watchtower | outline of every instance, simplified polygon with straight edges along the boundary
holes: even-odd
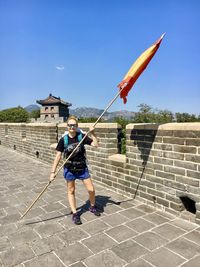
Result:
[[[56,97],[51,94],[49,94],[49,95],[46,99],[42,100],[37,100],[36,102],[42,106],[40,109],[40,121],[47,121],[52,122],[56,121],[57,122],[61,122],[66,121],[66,120],[69,116],[69,107],[73,104],[66,102],[59,97]]]

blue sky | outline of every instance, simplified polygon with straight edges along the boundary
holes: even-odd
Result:
[[[36,99],[45,99],[51,92],[54,96],[59,96],[66,101],[72,103],[72,108],[87,106],[88,107],[105,108],[110,100],[115,96],[118,90],[116,86],[122,79],[132,64],[140,54],[157,40],[164,31],[166,35],[159,49],[145,71],[137,81],[128,96],[128,103],[124,105],[122,99],[117,99],[109,111],[126,110],[137,111],[138,104],[145,103],[157,109],[167,109],[173,112],[185,112],[199,114],[200,86],[200,32],[199,28],[200,22],[200,1],[195,0],[77,0],[0,0],[0,110],[20,105],[25,106],[36,103]]]

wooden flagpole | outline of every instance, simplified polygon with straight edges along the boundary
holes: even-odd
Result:
[[[58,169],[55,174],[55,178],[59,172],[64,166],[66,163],[76,151],[90,132],[90,130],[89,130],[82,139],[77,145],[71,153],[63,163]],[[49,181],[42,190],[36,198],[23,214],[21,215],[20,219],[22,219],[29,211],[34,205],[37,201],[47,189],[49,185],[50,185],[52,181]],[[107,110],[108,110],[118,97],[123,89],[124,88],[121,88],[114,98],[110,101],[108,105],[104,110],[101,115],[100,115],[96,121],[93,126],[95,129],[95,127],[99,121],[103,116]]]

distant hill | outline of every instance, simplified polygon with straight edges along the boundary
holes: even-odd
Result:
[[[78,107],[80,108],[73,109],[69,109],[70,116],[71,115],[73,115],[79,118],[89,118],[94,117],[92,118],[97,118],[102,114],[103,110],[103,109],[94,108],[88,107]],[[103,119],[106,120],[112,120],[117,117],[122,117],[129,120],[135,117],[135,112],[123,110],[120,111],[108,112],[107,112],[104,114]],[[31,112],[35,110],[39,110],[41,108],[37,105],[33,104],[25,107],[23,108],[29,112]]]
[[[108,113],[107,119],[112,120],[114,118],[118,117],[122,117],[129,120],[134,118],[135,116],[135,112],[131,111],[123,110],[119,111],[117,111]]]
[[[102,109],[93,108],[85,107],[82,107],[74,109],[69,109],[69,111],[70,115],[74,115],[78,117],[79,118],[80,118],[99,117],[103,111]]]
[[[38,105],[32,104],[33,105],[29,105],[23,108],[27,111],[30,112],[31,112],[35,110],[39,110],[40,108]]]
[[[97,118],[102,114],[103,110],[101,109],[84,107],[80,107],[80,108],[73,109],[69,109],[69,111],[70,115],[74,115],[78,117],[79,118],[91,118],[89,117]],[[106,120],[111,120],[117,117],[122,117],[126,119],[131,119],[135,116],[135,112],[123,110],[122,111],[108,112],[105,113],[103,117]]]

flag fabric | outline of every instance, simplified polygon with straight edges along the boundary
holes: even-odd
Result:
[[[127,74],[125,76],[123,80],[119,83],[117,87],[121,90],[120,95],[124,102],[124,105],[127,101],[127,96],[132,87],[138,78],[141,74],[146,68],[149,63],[155,54],[158,49],[163,38],[165,34],[163,34],[155,43],[141,54],[134,63],[131,67]]]

